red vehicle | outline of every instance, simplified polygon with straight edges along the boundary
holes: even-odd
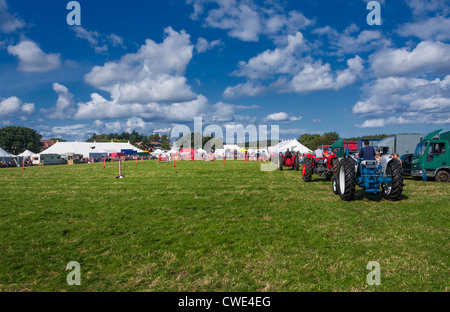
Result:
[[[283,170],[283,167],[290,167],[294,170],[299,170],[300,163],[299,162],[299,158],[297,153],[292,153],[292,157],[291,158],[287,158],[285,154],[281,153],[280,152],[278,159],[278,170]]]
[[[302,175],[304,182],[311,182],[312,174],[314,173],[321,177],[325,177],[327,180],[331,180],[332,176],[337,175],[337,169],[339,161],[335,153],[331,152],[326,157],[322,157],[316,158],[313,154],[308,154],[304,160]]]

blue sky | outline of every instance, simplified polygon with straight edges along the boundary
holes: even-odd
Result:
[[[368,25],[366,18],[369,13],[366,0],[337,1],[269,0],[189,0],[151,1],[81,0],[81,26],[69,26],[66,21],[68,1],[54,0],[0,0],[0,126],[19,125],[34,128],[46,138],[58,137],[70,140],[83,140],[95,133],[123,132],[135,130],[146,135],[156,132],[170,134],[170,129],[176,124],[192,125],[194,117],[203,117],[203,124],[234,125],[280,125],[280,138],[297,138],[304,133],[320,133],[336,131],[343,137],[385,133],[426,133],[441,128],[448,129],[450,122],[450,4],[443,0],[416,0],[380,1],[382,25]]]

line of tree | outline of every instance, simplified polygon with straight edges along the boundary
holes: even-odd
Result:
[[[42,136],[33,129],[17,126],[9,126],[0,129],[0,147],[10,154],[17,155],[27,150],[28,150],[34,153],[39,153],[41,148],[41,142]]]
[[[89,142],[129,142],[133,145],[142,149],[151,150],[153,145],[152,146],[152,142],[156,142],[161,144],[161,148],[166,150],[170,149],[170,136],[165,134],[161,136],[157,133],[147,136],[138,133],[137,131],[133,130],[131,133],[127,132],[120,133],[100,134],[94,134],[86,141]]]
[[[304,134],[299,137],[298,141],[310,149],[313,150],[322,145],[331,145],[335,141],[339,139],[339,134],[335,132],[329,132],[322,135],[316,134]],[[377,135],[369,135],[350,138],[346,138],[346,140],[351,141],[356,141],[362,139],[383,139],[392,135],[384,134],[379,134]]]
[[[329,145],[334,141],[338,140],[339,138],[339,134],[335,132],[329,132],[327,133],[322,134],[324,135],[314,134],[304,134],[299,137],[298,141],[302,144],[307,147],[311,150],[315,150],[318,146],[325,145]]]

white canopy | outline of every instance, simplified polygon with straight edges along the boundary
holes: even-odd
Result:
[[[153,156],[158,156],[164,153],[164,151],[160,149],[158,149],[150,154]]]
[[[296,140],[290,140],[288,141],[283,141],[278,144],[274,147],[269,148],[270,153],[285,153],[289,147],[290,152],[292,152],[309,153],[313,152]]]
[[[36,154],[28,150],[25,151],[17,156],[21,157],[31,157],[35,155],[36,155]]]
[[[197,150],[198,153],[202,155],[206,155],[207,153],[207,151],[203,149],[201,149],[201,148]]]
[[[225,144],[223,149],[226,151],[232,151],[236,150],[238,151],[242,149],[243,148],[237,145]]]
[[[11,157],[15,158],[16,156],[13,155],[8,153],[9,152],[4,151],[0,146],[0,158],[11,158]]]
[[[123,150],[134,150],[138,152],[138,153],[143,151],[129,143],[121,143],[113,142],[109,143],[87,142],[58,142],[40,154],[51,154],[68,155],[75,154],[82,155],[86,158],[89,158],[91,153],[100,151],[104,153],[119,153]]]

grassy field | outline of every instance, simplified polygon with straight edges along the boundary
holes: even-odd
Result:
[[[368,196],[359,191],[356,201],[344,202],[332,192],[330,183],[315,177],[312,183],[304,183],[299,172],[290,170],[261,173],[259,163],[235,161],[223,162],[178,162],[175,169],[171,163],[143,162],[124,163],[124,179],[114,179],[118,174],[118,163],[110,164],[103,170],[101,164],[53,166],[0,170],[0,291],[274,291],[447,291],[449,283],[449,236],[450,184],[405,180],[404,198],[399,202],[384,201],[380,196]],[[66,266],[71,260],[81,263],[81,286],[68,286]],[[369,261],[378,261],[381,266],[381,286],[369,286],[366,281]]]

